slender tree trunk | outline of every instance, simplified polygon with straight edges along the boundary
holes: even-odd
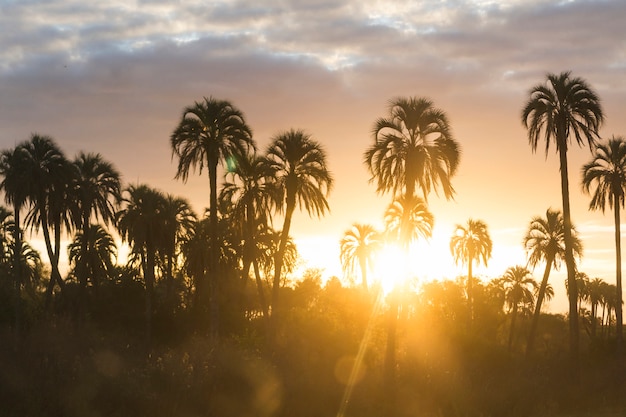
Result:
[[[576,267],[573,255],[572,240],[572,226],[570,209],[569,192],[567,154],[567,134],[558,136],[562,138],[559,148],[559,152],[563,211],[564,229],[565,259],[569,292],[569,318],[570,340],[570,352],[576,377],[578,377],[579,341],[579,330],[577,305],[578,297],[578,292],[576,278]]]
[[[262,309],[264,320],[267,326],[269,318],[268,308],[266,300],[263,286],[263,282],[261,278],[258,262],[256,258],[253,260],[253,264],[256,282],[257,287],[259,296],[259,301]]]
[[[40,210],[40,217],[45,243],[51,266],[51,275],[45,295],[45,309],[49,310],[55,283],[58,283],[61,288],[64,286],[58,269],[58,249],[55,249],[52,245],[50,234],[48,227],[48,218],[43,208]],[[59,246],[56,241],[60,241],[60,231],[56,233],[57,223],[55,220],[55,245]],[[60,220],[59,222],[58,229],[60,229]]]
[[[615,229],[616,262],[616,297],[617,295],[616,304],[616,320],[617,350],[618,354],[621,354],[623,350],[623,312],[622,301],[623,297],[622,292],[621,262],[620,213],[620,203],[622,199],[617,196],[614,196],[614,207]]]
[[[359,259],[359,261],[362,277],[362,284],[363,288],[366,293],[368,292],[367,269],[367,264],[366,259],[363,257]]]
[[[80,297],[79,301],[80,311],[80,317],[84,319],[88,305],[87,294],[88,269],[87,268],[87,257],[90,227],[88,215],[83,214],[82,221],[82,231],[81,254],[80,265],[78,265],[79,281],[79,291]]]
[[[209,235],[210,239],[209,268],[209,272],[208,276],[209,282],[208,288],[209,294],[209,310],[210,314],[209,323],[209,333],[212,339],[216,340],[219,333],[219,300],[218,295],[220,286],[219,283],[220,279],[218,271],[219,257],[218,225],[217,212],[217,159],[212,157],[209,162],[210,196],[210,205],[209,209],[210,217],[210,231]]]
[[[14,216],[15,222],[14,237],[15,243],[13,260],[14,290],[15,336],[16,336],[15,341],[17,342],[21,333],[21,318],[22,320],[21,303],[22,273],[21,268],[22,236],[20,225],[20,207],[17,205],[14,206]]]
[[[473,270],[473,253],[470,253],[469,257],[468,268],[467,296],[468,304],[468,321],[467,323],[468,331],[471,331],[473,319],[473,278],[472,274]]]
[[[508,344],[508,351],[510,352],[512,349],[514,335],[514,331],[517,317],[517,305],[516,302],[512,308],[511,315],[511,323],[509,339]]]
[[[537,296],[537,300],[534,312],[530,330],[527,342],[526,353],[528,357],[531,353],[533,348],[536,332],[541,311],[542,304],[547,286],[552,264],[554,261],[554,254],[551,253],[546,256],[546,265],[543,276],[539,291]]]
[[[396,415],[396,338],[398,315],[398,306],[397,291],[395,290],[390,293],[389,301],[390,305],[387,322],[387,337],[385,359],[385,368],[384,372],[385,390],[386,396],[385,400],[386,404],[386,416],[393,417]]]
[[[150,347],[152,339],[152,310],[154,286],[155,274],[154,276],[155,264],[155,255],[152,243],[146,241],[146,259],[144,265],[145,265],[144,276],[146,288],[145,308],[146,328],[146,334],[147,346]]]
[[[272,293],[271,334],[272,341],[275,342],[274,338],[277,336],[278,324],[280,316],[280,303],[279,296],[280,292],[281,278],[284,256],[289,236],[291,222],[295,206],[295,194],[290,193],[288,191],[285,217],[278,250],[275,256],[275,270],[273,282]]]

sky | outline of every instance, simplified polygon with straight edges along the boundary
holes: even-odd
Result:
[[[335,182],[329,198],[330,213],[320,219],[297,212],[291,230],[307,267],[323,268],[323,276],[342,275],[339,265],[339,240],[354,221],[382,227],[383,213],[392,196],[377,194],[362,157],[373,141],[371,130],[376,119],[387,115],[389,101],[395,97],[426,97],[447,114],[462,151],[460,167],[452,182],[457,194],[452,201],[431,194],[428,205],[436,218],[432,240],[420,243],[413,260],[420,279],[453,278],[467,272],[453,263],[448,245],[455,226],[471,218],[486,221],[495,247],[488,265],[475,271],[484,280],[502,275],[507,267],[527,263],[521,241],[532,217],[544,214],[549,207],[561,209],[559,166],[553,146],[549,154],[532,152],[520,117],[530,89],[545,80],[546,74],[567,71],[586,80],[601,98],[606,120],[600,136],[626,135],[626,28],[626,2],[603,0],[526,0],[338,1],[332,0],[150,1],[0,0],[0,149],[9,149],[35,133],[50,135],[71,159],[78,151],[99,152],[121,171],[125,184],[144,183],[189,200],[199,214],[209,205],[208,173],[191,176],[185,184],[175,178],[177,159],[173,159],[169,141],[185,107],[210,96],[229,101],[243,112],[261,152],[275,135],[292,128],[304,130],[324,146]],[[589,198],[580,188],[581,167],[591,159],[590,149],[573,147],[569,153],[572,218],[585,247],[579,270],[614,284],[615,270],[614,228],[612,213],[588,212]],[[550,278],[557,294],[549,309],[565,312],[564,267]],[[533,275],[540,281],[544,269],[540,265]]]

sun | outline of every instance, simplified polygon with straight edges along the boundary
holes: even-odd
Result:
[[[385,244],[376,256],[374,261],[373,276],[374,281],[380,284],[384,293],[387,294],[407,282],[410,273],[409,252],[396,244]]]

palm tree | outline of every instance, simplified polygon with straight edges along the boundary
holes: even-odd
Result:
[[[109,278],[112,276],[115,260],[117,256],[117,246],[112,235],[100,225],[95,225],[91,224],[89,228],[89,232],[85,234],[81,232],[76,233],[73,240],[68,246],[68,255],[70,263],[75,269],[82,268],[82,273],[87,274],[91,277],[94,288],[97,288],[102,278]]]
[[[147,336],[148,344],[151,340],[152,324],[152,306],[155,278],[155,267],[157,251],[164,246],[164,213],[165,197],[161,192],[146,185],[130,185],[125,191],[128,196],[123,198],[125,205],[116,215],[116,224],[122,239],[130,243],[133,255],[137,256],[141,262],[146,290],[146,296],[145,309]]]
[[[467,284],[468,316],[468,323],[470,326],[473,319],[473,294],[472,290],[473,280],[473,265],[475,260],[478,265],[481,261],[486,266],[492,252],[492,241],[486,223],[481,220],[474,220],[470,218],[465,226],[457,224],[450,241],[450,249],[456,263],[467,264],[468,268]]]
[[[616,260],[616,287],[617,293],[616,314],[617,340],[618,350],[622,350],[623,339],[622,279],[621,272],[621,250],[620,209],[624,207],[625,201],[626,177],[626,140],[622,137],[613,137],[608,142],[599,143],[595,150],[592,161],[584,165],[582,171],[583,175],[582,184],[584,192],[590,193],[592,186],[595,190],[589,207],[591,211],[599,209],[604,213],[607,203],[614,213]]]
[[[392,192],[393,196],[405,195],[413,196],[417,184],[426,200],[431,190],[440,187],[447,199],[453,198],[454,190],[449,179],[456,173],[460,158],[460,147],[453,138],[447,117],[443,111],[433,106],[432,102],[425,98],[395,98],[389,102],[389,117],[377,119],[373,129],[374,143],[365,153],[365,162],[372,176],[371,181],[376,180],[378,193]]]
[[[343,269],[349,274],[353,273],[357,265],[359,266],[362,278],[362,285],[364,290],[368,292],[367,270],[371,267],[375,253],[381,248],[382,244],[381,234],[371,225],[367,224],[354,223],[349,229],[345,231],[340,243],[340,258]]]
[[[275,186],[280,196],[277,211],[284,214],[284,221],[278,250],[275,255],[274,268],[274,276],[272,290],[272,315],[279,315],[279,293],[283,261],[288,241],[293,214],[296,206],[306,210],[309,215],[316,214],[319,218],[329,209],[327,198],[333,184],[333,178],[327,166],[327,158],[323,147],[308,134],[301,130],[292,130],[275,135],[266,153],[265,169]]]
[[[167,291],[170,296],[173,289],[173,282],[174,268],[177,257],[177,251],[184,239],[192,230],[197,222],[197,218],[188,201],[184,198],[168,194],[164,197],[163,206],[163,211],[161,215],[163,220],[162,228],[163,232],[163,245],[161,249],[161,254],[164,260],[164,273],[166,281]]]
[[[32,185],[27,176],[27,156],[24,149],[24,146],[21,144],[10,150],[4,150],[0,155],[0,174],[1,178],[0,187],[4,194],[5,202],[13,207],[13,218],[15,225],[13,236],[14,242],[14,255],[12,268],[14,280],[13,286],[13,297],[15,320],[15,330],[18,335],[21,323],[21,311],[20,307],[21,293],[23,278],[21,269],[20,254],[22,251],[23,238],[20,212],[27,203],[30,192],[29,189]]]
[[[524,247],[528,255],[528,264],[533,268],[541,262],[545,262],[545,268],[542,280],[538,292],[530,331],[528,337],[526,354],[528,355],[532,350],[539,319],[541,313],[541,309],[548,285],[548,281],[552,268],[558,270],[565,257],[564,226],[562,213],[558,210],[548,209],[545,217],[537,216],[532,218],[525,236],[523,242]],[[582,255],[582,245],[577,236],[575,228],[572,228],[572,247],[574,255],[580,258]]]
[[[398,243],[405,252],[405,258],[408,262],[408,251],[411,243],[421,237],[428,239],[432,236],[432,230],[434,222],[434,218],[423,198],[412,195],[399,197],[388,206],[384,217],[386,238],[393,242]],[[396,294],[392,293],[390,297],[390,305],[388,322],[385,364],[386,385],[388,400],[388,415],[395,415],[395,373],[396,361],[395,357],[396,343],[396,332],[399,306]]]
[[[502,282],[505,289],[505,298],[511,309],[511,325],[508,345],[509,351],[512,348],[513,338],[517,315],[520,304],[532,304],[534,301],[534,291],[537,287],[537,283],[531,275],[530,271],[524,267],[518,265],[507,269],[502,277]]]
[[[54,288],[57,283],[62,287],[64,283],[61,277],[58,266],[60,257],[62,227],[69,231],[72,227],[70,212],[71,206],[70,186],[72,175],[72,169],[71,165],[53,139],[48,136],[34,134],[29,141],[24,142],[22,146],[26,157],[25,166],[26,175],[28,179],[28,197],[31,208],[26,219],[26,225],[30,227],[31,231],[38,231],[40,227],[43,232],[46,248],[52,269],[50,281],[46,291],[46,306],[49,306]],[[52,238],[49,230],[52,229]]]
[[[602,303],[603,292],[605,283],[602,279],[597,277],[590,280],[588,284],[588,300],[591,306],[591,333],[592,337],[596,336],[597,319],[598,311],[598,305]]]
[[[217,298],[218,278],[218,255],[217,172],[218,164],[233,162],[236,156],[247,154],[250,149],[256,149],[251,130],[247,125],[242,112],[236,108],[228,101],[205,97],[204,100],[184,109],[182,118],[172,135],[170,139],[173,154],[179,158],[176,177],[186,183],[190,170],[197,170],[200,175],[206,165],[210,184],[210,240],[211,248],[209,262],[209,271],[211,275],[209,283],[210,311],[210,334],[215,337],[218,331],[218,302]]]
[[[79,249],[82,254],[74,256],[77,261],[76,270],[82,295],[81,300],[86,303],[84,293],[87,283],[90,269],[94,272],[94,265],[88,266],[90,258],[88,254],[90,243],[102,243],[104,229],[91,225],[92,216],[97,220],[102,220],[106,225],[113,221],[116,209],[121,196],[121,186],[120,175],[111,163],[104,160],[100,154],[79,152],[73,163],[74,173],[73,182],[71,187],[76,203],[74,220],[81,232],[80,242],[82,246]],[[89,235],[93,231],[100,234],[94,239]],[[97,277],[92,275],[91,277],[95,286]]]
[[[592,148],[598,136],[598,131],[604,119],[599,97],[583,79],[571,76],[570,72],[563,72],[558,75],[554,74],[547,74],[547,82],[534,86],[529,93],[530,97],[522,111],[521,117],[523,125],[528,129],[528,141],[534,153],[540,141],[545,138],[546,145],[545,150],[546,156],[553,141],[559,156],[564,226],[565,260],[570,288],[569,305],[570,349],[576,366],[579,352],[579,332],[577,314],[577,291],[575,281],[575,265],[573,248],[571,215],[570,211],[567,151],[571,136],[575,137],[576,143],[580,146],[587,142]]]

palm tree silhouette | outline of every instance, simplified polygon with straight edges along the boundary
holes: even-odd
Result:
[[[55,285],[64,286],[58,267],[61,248],[62,227],[69,231],[72,227],[70,210],[71,206],[70,187],[72,175],[72,169],[71,165],[53,139],[48,136],[34,134],[28,141],[21,143],[26,157],[25,166],[25,174],[28,179],[27,190],[31,208],[26,218],[26,225],[33,231],[42,230],[47,251],[51,266],[51,278],[46,291],[45,304],[49,308]],[[52,229],[52,238],[49,230]]]
[[[579,352],[579,334],[577,308],[577,292],[575,280],[575,264],[573,252],[572,231],[569,195],[567,152],[571,136],[575,138],[577,145],[589,144],[593,148],[604,117],[598,96],[583,79],[571,76],[570,72],[563,72],[558,75],[554,74],[547,74],[547,82],[534,86],[529,93],[530,97],[522,111],[521,117],[523,125],[528,129],[528,137],[531,148],[535,152],[540,141],[544,139],[546,156],[553,141],[559,156],[564,226],[565,258],[570,289],[569,304],[570,350],[576,364]]]
[[[73,240],[68,246],[68,254],[70,265],[74,265],[74,270],[81,268],[83,273],[90,276],[95,289],[97,289],[102,279],[109,279],[112,277],[115,260],[117,257],[117,246],[113,237],[110,233],[99,224],[91,224],[87,235],[80,231],[76,233]]]
[[[100,154],[80,152],[73,162],[74,173],[71,190],[76,202],[74,221],[80,230],[80,255],[73,257],[77,261],[76,270],[80,285],[81,303],[85,303],[86,299],[84,294],[89,276],[94,280],[93,284],[96,285],[97,276],[89,275],[90,270],[95,273],[94,265],[88,266],[90,258],[88,254],[90,243],[102,243],[102,230],[91,225],[92,216],[97,220],[102,220],[106,225],[113,221],[117,206],[121,197],[121,186],[120,175],[111,163],[104,160]],[[90,235],[92,231],[99,233],[94,242]]]
[[[594,187],[592,199],[589,207],[591,211],[599,209],[604,213],[607,204],[614,212],[616,260],[616,287],[618,300],[616,308],[617,345],[620,352],[623,344],[623,319],[622,296],[620,211],[624,207],[625,201],[626,177],[626,140],[622,137],[613,137],[606,142],[599,143],[595,150],[592,161],[584,165],[582,170],[583,176],[582,182],[583,190],[589,194]]]
[[[413,97],[414,98],[395,98],[389,102],[389,117],[377,119],[373,131],[374,143],[365,153],[365,162],[372,176],[371,181],[376,181],[377,192],[384,193],[391,191],[393,196],[405,195],[413,196],[417,185],[426,200],[431,190],[441,188],[445,197],[450,200],[455,192],[449,179],[456,173],[460,158],[460,147],[453,138],[447,117],[443,111],[434,107],[429,99]]]
[[[265,164],[265,170],[273,182],[280,197],[276,208],[278,212],[284,213],[284,220],[278,249],[275,255],[274,266],[274,275],[272,289],[272,316],[280,314],[279,293],[283,261],[288,241],[293,214],[296,206],[306,210],[309,215],[315,214],[320,218],[329,208],[327,198],[333,184],[333,178],[327,166],[327,158],[323,147],[308,134],[301,130],[292,130],[275,135],[266,153]]]
[[[470,218],[465,226],[457,224],[450,241],[450,250],[454,258],[456,263],[467,264],[468,268],[467,284],[468,318],[468,326],[471,326],[473,318],[473,265],[475,260],[478,265],[481,261],[486,266],[488,261],[491,257],[492,249],[493,244],[486,223],[481,220],[474,220]]]
[[[588,300],[591,306],[591,333],[592,337],[595,337],[597,332],[597,325],[598,305],[602,304],[603,291],[606,283],[600,278],[597,277],[590,280],[588,284]]]
[[[28,201],[30,182],[27,175],[27,156],[24,149],[24,146],[21,144],[12,149],[2,151],[0,155],[0,175],[2,179],[0,183],[0,189],[3,190],[5,202],[13,207],[13,219],[15,224],[13,236],[14,242],[12,274],[14,280],[13,297],[15,321],[15,332],[19,335],[21,323],[21,291],[23,280],[20,255],[22,253],[23,237],[21,219],[21,211]]]
[[[191,170],[197,170],[201,175],[205,165],[208,172],[210,187],[210,200],[209,209],[210,226],[209,230],[211,249],[209,256],[209,281],[210,333],[214,338],[218,333],[218,298],[217,300],[219,253],[217,249],[219,240],[218,233],[217,169],[218,165],[234,161],[234,157],[245,154],[251,149],[255,149],[255,144],[252,138],[252,133],[245,121],[244,114],[227,101],[204,97],[204,100],[184,109],[182,119],[171,136],[170,141],[173,155],[179,157],[176,178],[181,178],[185,183]]]
[[[388,207],[384,215],[385,233],[387,240],[398,243],[405,252],[405,258],[408,262],[408,251],[411,243],[421,237],[428,239],[432,236],[432,230],[434,222],[434,218],[423,198],[415,196],[401,196],[393,201]],[[387,329],[387,338],[385,362],[385,377],[388,400],[388,415],[395,415],[395,402],[396,332],[399,306],[396,292],[400,289],[395,287],[388,300],[390,305]]]
[[[146,320],[146,332],[148,345],[151,341],[152,329],[152,304],[155,279],[156,253],[163,246],[165,238],[164,227],[165,220],[163,215],[165,202],[165,196],[161,192],[143,184],[141,185],[130,185],[125,191],[127,196],[123,198],[125,205],[116,215],[116,224],[123,241],[130,242],[132,253],[140,259],[146,288],[145,312]]]
[[[542,306],[548,284],[550,273],[553,267],[557,270],[565,257],[564,228],[563,216],[560,210],[547,209],[545,217],[537,216],[532,218],[525,236],[523,240],[523,244],[528,256],[528,264],[533,268],[541,262],[545,262],[545,268],[543,276],[536,299],[536,303],[530,330],[528,337],[526,354],[528,355],[532,350]],[[579,258],[582,256],[582,245],[577,236],[576,230],[572,226],[572,247],[574,255]]]
[[[349,274],[353,273],[358,265],[361,273],[363,290],[368,291],[367,271],[372,265],[374,257],[377,251],[381,249],[383,243],[381,234],[370,224],[366,224],[354,223],[350,228],[345,231],[340,243],[340,258],[343,269]]]
[[[512,350],[514,331],[518,310],[521,304],[533,304],[534,300],[534,290],[538,285],[527,268],[518,265],[513,267],[509,267],[505,272],[501,279],[505,292],[505,299],[510,308],[511,320],[511,324],[508,345],[508,349]]]

